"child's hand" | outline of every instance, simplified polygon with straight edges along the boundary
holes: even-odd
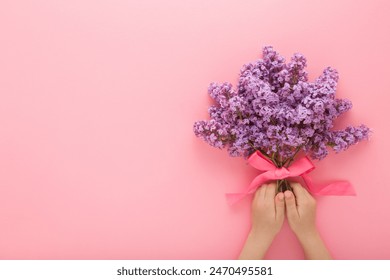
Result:
[[[276,183],[263,184],[256,192],[252,204],[252,233],[270,236],[273,238],[280,230],[283,224],[285,208],[284,197],[284,193],[278,193],[276,196]]]
[[[284,220],[285,203],[284,202],[284,194],[279,192],[276,196],[276,184],[274,183],[262,185],[256,192],[252,204],[252,228],[249,234],[239,257],[239,259],[263,259],[276,234],[280,231]]]
[[[315,222],[316,210],[316,201],[309,193],[309,192],[298,183],[290,182],[291,186],[294,192],[288,191],[284,192],[286,207],[287,217],[290,227],[297,237],[301,244],[307,259],[330,259],[332,258],[317,230]]]
[[[298,237],[302,237],[306,235],[314,233],[316,230],[315,220],[316,212],[316,202],[314,198],[310,195],[306,189],[302,187],[299,183],[291,182],[290,184],[294,192],[289,191],[285,191],[284,193],[286,204],[286,209],[288,221],[290,226],[292,230]]]

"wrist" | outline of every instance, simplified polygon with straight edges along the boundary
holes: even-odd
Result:
[[[324,243],[318,230],[316,229],[314,230],[298,236],[297,234],[297,237],[303,249],[305,256],[306,259],[324,259],[322,260],[328,259],[332,259],[332,257],[329,252]]]
[[[267,251],[273,240],[274,236],[270,232],[264,231],[256,231],[252,229],[249,233],[246,241],[242,251],[239,257],[239,259],[262,259],[264,258]]]
[[[258,229],[252,228],[249,233],[248,238],[249,238],[255,242],[258,243],[265,243],[263,242],[271,243],[276,235],[273,231],[261,229]]]
[[[295,234],[299,241],[302,245],[316,239],[320,238],[319,232],[318,232],[317,228],[313,227],[315,228],[306,229],[303,231],[295,232]]]

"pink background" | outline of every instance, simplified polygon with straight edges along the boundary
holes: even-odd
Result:
[[[390,16],[389,1],[348,1],[217,0],[132,1],[118,0],[39,0],[33,1],[1,0],[0,13],[0,259],[236,259],[249,229],[250,198],[233,207],[226,205],[224,193],[243,190],[257,173],[240,158],[230,158],[226,151],[212,148],[193,135],[192,126],[194,121],[207,118],[207,109],[211,103],[206,90],[211,81],[236,83],[241,65],[259,58],[262,46],[269,44],[287,58],[298,51],[306,55],[310,80],[316,78],[327,65],[339,69],[340,77],[337,96],[351,98],[354,108],[339,120],[337,127],[364,123],[374,130],[373,138],[337,156],[333,154],[318,164],[311,177],[317,181],[324,179],[350,179],[358,193],[357,197],[318,197],[318,226],[334,257],[340,259],[390,259],[390,189],[388,181],[389,138]],[[302,249],[286,224],[267,254],[270,259],[303,259]]]

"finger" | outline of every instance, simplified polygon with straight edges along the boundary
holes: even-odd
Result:
[[[288,219],[294,219],[298,217],[299,215],[297,209],[296,200],[293,193],[290,191],[285,191],[284,194],[285,202],[286,206],[286,210]]]
[[[303,194],[305,189],[300,183],[292,181],[291,183],[290,181],[290,186],[292,187],[294,191],[297,190],[297,192],[301,193],[302,194]]]
[[[276,195],[275,200],[275,204],[276,220],[283,220],[285,211],[285,207],[284,194],[283,192],[280,192]]]
[[[254,200],[253,198],[253,203],[254,205],[257,201],[262,200],[264,199],[265,193],[265,186],[264,184],[258,188],[255,193]]]
[[[273,201],[275,197],[276,193],[276,183],[272,182],[272,183],[267,184],[266,189],[266,195],[265,193],[266,199],[271,200]]]
[[[260,186],[259,186],[256,191],[255,193],[255,197],[257,197],[261,194],[265,195],[264,194],[264,187],[263,189],[264,185],[264,184]]]
[[[297,204],[299,205],[305,200],[309,197],[309,194],[305,188],[299,183],[295,182],[291,182],[290,185],[292,188],[296,198]]]
[[[305,208],[309,206],[314,206],[315,208],[316,202],[312,195],[307,191],[308,190],[301,185],[302,184],[296,183],[292,183],[291,185],[295,194],[296,194],[297,205],[297,209],[299,213],[301,208]]]

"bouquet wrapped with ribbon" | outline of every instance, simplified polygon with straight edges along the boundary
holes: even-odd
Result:
[[[310,159],[321,160],[327,156],[329,147],[337,153],[346,149],[360,141],[368,139],[371,130],[364,125],[356,126],[349,126],[342,130],[332,130],[336,118],[352,108],[352,103],[346,99],[339,99],[335,97],[336,88],[338,80],[338,72],[328,66],[314,82],[309,82],[306,67],[306,58],[301,54],[295,53],[288,64],[271,46],[265,46],[263,50],[263,57],[254,62],[246,64],[241,69],[236,89],[229,83],[211,83],[208,89],[208,93],[215,102],[209,109],[210,120],[195,122],[194,129],[195,135],[201,138],[209,144],[221,149],[226,147],[231,157],[245,157],[250,165],[263,172],[257,176],[244,192],[236,194],[228,194],[229,203],[233,203],[245,196],[254,192],[262,183],[272,180],[277,180],[278,191],[292,190],[286,178],[300,176],[304,179],[306,186],[313,194],[322,195],[354,195],[355,191],[348,181],[336,181],[330,184],[321,186],[313,183],[307,174],[315,168]]]

